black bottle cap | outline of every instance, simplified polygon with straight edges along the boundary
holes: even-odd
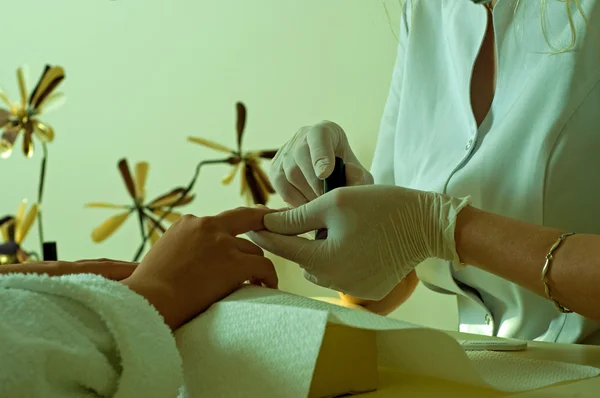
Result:
[[[56,242],[44,242],[43,245],[43,260],[46,261],[56,261],[58,260],[57,255],[57,247]]]
[[[337,188],[346,186],[346,176],[345,165],[343,159],[336,156],[334,169],[330,176],[326,178],[323,182],[323,190],[325,194]],[[327,229],[318,229],[315,235],[315,239],[325,239],[327,236]]]

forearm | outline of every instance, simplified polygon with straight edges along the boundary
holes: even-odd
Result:
[[[541,275],[546,255],[559,236],[566,231],[529,224],[467,207],[458,216],[455,234],[457,251],[463,263],[477,267],[520,285],[546,298]],[[588,235],[577,235],[569,237],[555,252],[548,278],[552,295],[564,306],[587,317],[600,321],[600,291],[597,287],[600,282],[600,236]]]
[[[0,275],[5,274],[15,273],[24,274],[44,274],[53,275],[58,274],[58,267],[52,264],[32,263],[26,263],[24,264],[7,264],[0,266]]]
[[[392,312],[402,304],[408,300],[416,288],[418,282],[418,278],[415,271],[411,271],[384,299],[378,301],[366,300],[361,299],[340,293],[340,297],[345,301],[354,304],[359,305],[372,312],[382,315],[386,315]]]

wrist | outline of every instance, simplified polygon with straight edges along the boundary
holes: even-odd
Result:
[[[178,315],[177,308],[173,308],[173,303],[175,303],[175,291],[171,287],[164,283],[160,282],[140,280],[141,279],[133,275],[119,282],[125,285],[131,290],[146,299],[157,311],[163,318],[165,322],[173,331],[183,324]]]
[[[442,247],[438,248],[439,258],[452,262],[455,271],[468,264],[468,260],[459,254],[463,252],[459,250],[460,245],[457,237],[464,237],[463,230],[469,227],[467,222],[474,216],[473,212],[475,209],[469,206],[471,197],[459,198],[438,194],[437,199],[437,205],[439,208],[434,210],[433,214],[439,214],[438,224],[441,237]]]

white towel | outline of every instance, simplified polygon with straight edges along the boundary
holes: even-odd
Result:
[[[98,276],[85,274],[54,277],[43,275],[8,274],[0,276],[0,397],[25,398],[113,397],[118,398],[166,398],[177,397],[182,381],[181,359],[170,331],[159,314],[146,300],[123,285]]]

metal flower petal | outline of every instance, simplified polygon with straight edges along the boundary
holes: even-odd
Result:
[[[12,117],[12,113],[10,111],[0,108],[0,128],[2,128],[6,126],[11,120]]]
[[[92,240],[97,243],[102,242],[116,231],[125,221],[132,212],[128,211],[126,212],[120,213],[111,217],[105,221],[92,232]]]
[[[51,126],[36,118],[44,109],[49,108],[52,102],[56,102],[65,96],[59,93],[54,93],[55,88],[65,79],[64,70],[60,67],[47,65],[32,92],[28,95],[28,88],[26,67],[17,68],[17,78],[20,100],[12,104],[4,91],[0,89],[0,100],[8,106],[8,110],[0,110],[0,128],[5,127],[4,137],[0,142],[0,157],[7,158],[12,152],[14,143],[20,132],[24,131],[22,149],[27,158],[32,156],[34,147],[33,136],[44,143],[50,143],[54,137],[54,131]],[[5,129],[9,129],[8,137]]]
[[[235,153],[235,151],[225,146],[209,140],[203,138],[195,137],[188,137],[188,141],[193,142],[212,149],[222,152],[230,154]]]
[[[14,217],[10,216],[6,216],[0,220],[0,233],[2,236],[4,242],[7,242],[14,239],[14,237],[9,235],[9,226],[14,223]]]
[[[15,142],[17,137],[20,130],[20,126],[10,126],[5,128],[2,136],[0,139],[0,157],[4,158],[8,158],[12,154],[14,142]]]
[[[267,175],[261,167],[259,161],[257,161],[250,163],[250,164],[255,174],[257,179],[268,193],[273,194],[277,193],[276,192],[269,179]]]
[[[56,88],[65,78],[65,73],[62,67],[57,66],[51,67],[53,66],[46,65],[45,69],[40,78],[29,99],[29,104],[37,113],[38,109]]]
[[[44,123],[37,120],[32,121],[34,129],[33,132],[36,137],[42,142],[48,143],[53,141],[54,137],[54,131],[52,127]]]
[[[55,92],[51,94],[37,106],[36,111],[37,114],[47,114],[59,108],[64,104],[66,100],[66,95],[62,92]]]
[[[17,69],[17,76],[18,84],[20,95],[20,105],[22,109],[25,109],[27,105],[27,92],[26,75],[27,75],[24,71],[25,67],[21,67]]]
[[[234,164],[231,170],[222,180],[222,184],[227,185],[231,183],[235,176],[239,168],[239,164],[241,163],[236,163],[238,164]]]
[[[119,160],[118,167],[126,187],[132,199],[136,199],[135,184],[131,175],[130,169],[128,163],[126,159]]]
[[[5,91],[1,86],[0,88],[0,101],[6,105],[9,109],[13,106],[8,96]]]
[[[236,103],[237,117],[236,127],[237,137],[237,141],[238,151],[241,152],[241,148],[245,126],[247,118],[247,110],[244,104],[240,102]]]
[[[147,178],[149,168],[149,164],[146,162],[137,162],[135,169],[135,182],[136,198],[141,202],[143,202],[145,198],[145,186]]]
[[[150,239],[151,245],[153,245],[159,240],[160,236],[159,229],[154,227],[154,223],[151,219],[147,218],[146,219],[146,227],[150,234]]]
[[[97,208],[122,209],[127,209],[127,211],[116,215],[108,219],[100,226],[93,231],[92,238],[95,242],[101,242],[110,236],[127,218],[134,211],[138,213],[142,219],[142,234],[150,234],[150,239],[154,241],[157,239],[156,233],[160,235],[165,229],[156,217],[173,222],[182,216],[177,213],[171,213],[167,214],[167,208],[185,205],[194,199],[194,195],[186,195],[181,199],[181,195],[187,191],[183,188],[176,188],[166,194],[160,196],[148,204],[143,203],[145,195],[145,188],[149,167],[148,163],[144,162],[137,163],[135,169],[135,178],[132,176],[126,159],[121,159],[118,164],[120,172],[129,193],[133,200],[133,205],[119,205],[102,202],[87,203],[86,207]]]
[[[18,245],[22,244],[26,237],[38,214],[38,207],[35,203],[28,212],[26,217],[20,222],[16,226],[15,237],[15,241]]]
[[[159,209],[151,209],[152,212],[159,217],[164,219],[172,223],[173,223],[180,219],[182,216],[180,213],[174,212],[167,213],[165,210]]]
[[[107,203],[103,202],[93,202],[91,203],[85,204],[86,209],[87,208],[99,208],[120,209],[126,209],[129,207],[125,205],[120,205]]]
[[[30,120],[22,127],[24,128],[23,141],[23,152],[26,157],[30,158],[33,154],[34,145],[33,144],[32,135],[34,127],[32,121]]]
[[[187,195],[183,198],[180,196],[185,192],[185,188],[176,188],[170,192],[157,198],[148,204],[147,207],[151,209],[154,209],[162,207],[168,207],[176,204],[176,208],[177,207],[190,203],[194,199],[194,195]]]
[[[234,167],[222,179],[222,184],[229,184],[233,180],[238,169],[241,169],[240,173],[241,177],[241,196],[246,195],[246,200],[250,194],[255,204],[264,204],[268,201],[269,195],[275,192],[267,176],[260,167],[260,158],[270,159],[274,157],[278,150],[267,150],[244,153],[242,149],[242,143],[247,120],[247,109],[243,103],[239,102],[235,104],[237,116],[235,129],[236,133],[237,150],[234,151],[222,145],[206,139],[193,137],[188,137],[188,140],[219,151],[229,153],[233,155],[229,160],[221,162],[230,164]]]

